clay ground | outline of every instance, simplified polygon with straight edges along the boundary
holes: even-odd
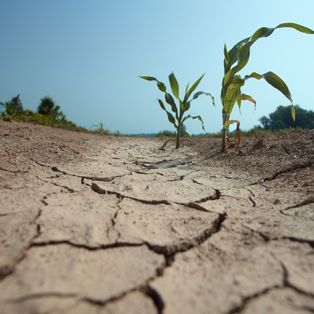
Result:
[[[25,314],[142,313],[188,314],[193,313],[246,313],[314,313],[314,131],[297,131],[286,135],[244,140],[239,153],[231,150],[225,155],[219,154],[219,139],[190,141],[179,150],[174,150],[172,144],[167,145],[164,151],[160,150],[162,140],[105,137],[11,122],[0,122],[0,314],[17,313]]]

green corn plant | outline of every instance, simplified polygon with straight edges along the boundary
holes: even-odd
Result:
[[[242,40],[235,45],[232,49],[228,50],[226,44],[224,47],[224,76],[222,82],[221,96],[222,108],[223,129],[222,148],[222,152],[225,152],[226,146],[226,134],[229,126],[234,123],[237,123],[237,129],[239,129],[239,121],[235,120],[230,120],[230,116],[236,103],[240,109],[241,107],[241,102],[245,100],[249,101],[256,105],[256,101],[252,96],[242,93],[241,89],[247,80],[252,78],[258,80],[263,79],[273,87],[282,93],[291,103],[291,114],[294,121],[296,113],[291,94],[285,82],[276,74],[271,71],[261,74],[254,72],[243,77],[238,74],[248,63],[250,56],[250,48],[258,39],[270,36],[276,29],[285,28],[291,28],[306,34],[314,34],[314,31],[301,25],[294,23],[283,23],[273,28],[262,27],[255,31],[253,35]],[[240,133],[238,130],[238,139],[237,143],[240,144]]]
[[[154,77],[148,76],[139,76],[143,79],[149,81],[155,81],[159,90],[164,93],[164,97],[165,101],[170,108],[172,112],[167,109],[164,102],[160,99],[158,99],[159,104],[162,109],[166,112],[169,122],[175,127],[176,131],[176,149],[180,148],[180,139],[181,131],[186,120],[191,119],[196,119],[200,121],[203,130],[205,130],[203,121],[201,116],[197,115],[198,116],[185,115],[190,108],[192,101],[196,99],[201,95],[206,95],[211,97],[213,105],[215,105],[214,98],[211,94],[200,91],[193,93],[203,78],[204,74],[192,84],[192,86],[187,85],[185,91],[183,100],[180,98],[179,91],[179,84],[173,72],[168,77],[173,96],[168,92],[165,84]],[[176,104],[176,102],[174,98],[178,99]]]

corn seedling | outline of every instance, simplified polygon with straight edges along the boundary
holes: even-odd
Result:
[[[223,127],[222,150],[224,153],[226,146],[226,135],[228,127],[233,123],[237,123],[237,128],[239,131],[239,121],[235,120],[230,120],[230,116],[236,103],[240,109],[242,100],[247,100],[256,105],[255,99],[252,96],[241,93],[241,89],[247,80],[252,78],[258,80],[263,79],[273,87],[282,93],[291,103],[291,114],[294,121],[296,113],[291,94],[285,82],[276,74],[270,71],[263,74],[261,74],[254,72],[243,77],[238,74],[248,63],[250,56],[250,48],[258,39],[270,36],[276,29],[283,28],[292,28],[300,32],[307,34],[314,34],[314,31],[301,25],[293,23],[283,23],[274,28],[268,28],[264,27],[260,28],[250,37],[244,39],[237,43],[232,49],[228,50],[225,44],[224,49],[224,75],[222,83],[221,95]],[[240,133],[238,131],[237,147],[240,142]]]
[[[214,98],[211,94],[200,91],[193,93],[201,81],[204,76],[204,74],[191,86],[187,85],[185,91],[183,100],[181,100],[179,93],[179,85],[175,76],[173,72],[169,76],[169,81],[173,96],[169,93],[167,91],[166,85],[162,82],[155,78],[150,76],[139,76],[143,79],[149,81],[155,81],[159,90],[164,93],[164,97],[167,104],[169,105],[172,112],[166,109],[164,102],[160,99],[158,99],[159,104],[162,109],[166,112],[169,122],[175,127],[176,131],[176,149],[180,148],[180,143],[181,131],[183,127],[185,121],[189,119],[196,119],[200,121],[203,130],[205,130],[203,121],[201,116],[197,115],[198,116],[184,115],[190,108],[192,101],[196,99],[201,95],[206,95],[211,97],[214,106]],[[174,99],[176,97],[178,105]]]

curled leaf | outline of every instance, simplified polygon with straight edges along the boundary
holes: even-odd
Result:
[[[234,124],[238,124],[240,122],[237,120],[227,120],[224,124],[224,129],[227,129],[230,125]]]
[[[185,117],[182,122],[184,122],[189,119],[196,119],[200,121],[202,126],[203,131],[205,131],[204,124],[201,116],[200,115],[196,116],[193,116],[189,115]]]
[[[148,81],[155,81],[157,82],[157,86],[160,91],[165,92],[166,92],[166,88],[165,84],[154,77],[148,76],[138,76],[141,78]]]

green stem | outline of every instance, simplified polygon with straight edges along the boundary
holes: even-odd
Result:
[[[229,120],[229,115],[224,112],[224,109],[222,112],[223,127],[222,134],[222,148],[221,150],[224,154],[226,151],[226,140],[227,132],[227,128],[224,128],[224,126],[225,122]]]

